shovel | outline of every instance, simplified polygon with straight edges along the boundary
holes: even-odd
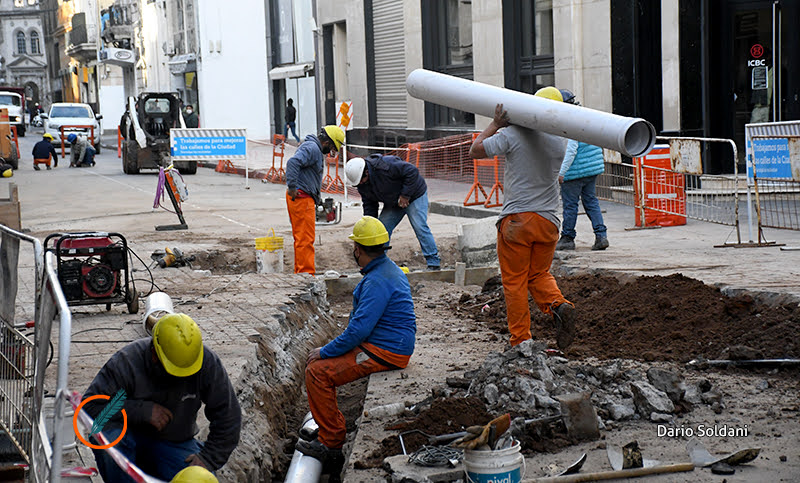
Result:
[[[750,448],[738,451],[723,457],[715,457],[710,454],[702,443],[698,439],[694,438],[687,443],[686,447],[692,462],[696,467],[707,467],[721,462],[731,466],[734,466],[747,463],[757,458],[760,452],[760,448]]]

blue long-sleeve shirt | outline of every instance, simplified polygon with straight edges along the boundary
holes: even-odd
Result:
[[[345,331],[322,348],[320,354],[322,358],[333,358],[344,354],[365,342],[370,343],[381,349],[400,355],[411,355],[414,350],[416,327],[414,307],[409,284],[407,277],[394,262],[384,254],[373,260],[362,269],[364,276],[353,292],[353,309],[350,315],[349,323]]]
[[[299,146],[295,154],[287,161],[286,170],[286,181],[288,189],[299,189],[313,197],[316,202],[320,203],[321,183],[324,166],[324,157],[321,144],[317,137],[313,135],[307,135],[304,142]]]

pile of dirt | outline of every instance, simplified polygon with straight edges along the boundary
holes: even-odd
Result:
[[[775,306],[758,303],[748,295],[728,297],[717,288],[679,274],[667,276],[641,276],[628,283],[621,283],[617,278],[601,275],[582,275],[570,277],[557,277],[558,284],[567,299],[575,303],[578,320],[576,340],[569,350],[570,357],[625,358],[652,361],[659,360],[684,362],[700,356],[708,358],[722,358],[729,347],[740,345],[752,348],[754,353],[766,358],[799,357],[800,349],[796,335],[800,330],[800,308],[796,304]],[[453,309],[488,326],[494,332],[507,335],[506,308],[499,277],[487,281],[481,294],[474,298],[466,294],[450,304]],[[534,337],[554,339],[555,335],[551,317],[543,314],[531,299],[532,332]]]

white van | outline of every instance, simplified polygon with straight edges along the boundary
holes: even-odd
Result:
[[[0,89],[0,108],[4,108],[8,110],[8,113],[10,124],[16,126],[17,135],[24,138],[25,132],[25,113],[22,112],[22,96],[17,93]]]
[[[88,127],[71,127],[74,126],[94,126],[94,138],[93,143],[97,153],[100,154],[100,139],[101,135],[99,121],[103,115],[93,113],[92,107],[87,104],[79,103],[54,103],[51,107],[49,113],[44,121],[45,132],[53,136],[52,143],[60,146],[61,142],[61,127],[64,126],[64,134],[65,138],[70,134],[76,134],[85,136],[88,140],[92,130]]]

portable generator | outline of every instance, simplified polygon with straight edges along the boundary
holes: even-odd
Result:
[[[135,285],[129,272],[127,242],[123,235],[117,233],[95,232],[75,232],[71,233],[55,233],[45,237],[44,248],[56,255],[58,278],[67,302],[69,306],[100,304],[106,304],[106,310],[111,310],[111,303],[125,303],[130,314],[137,314],[139,303]]]

